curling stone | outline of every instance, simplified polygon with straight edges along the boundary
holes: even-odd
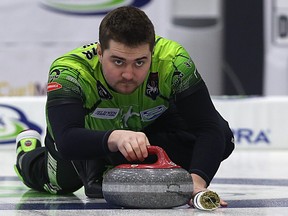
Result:
[[[129,208],[171,208],[187,204],[192,197],[193,187],[192,176],[185,170],[171,161],[165,151],[161,148],[157,146],[149,146],[148,151],[149,155],[157,155],[157,161],[152,164],[124,164],[117,166],[106,173],[103,180],[102,188],[104,197],[107,202],[113,205]]]

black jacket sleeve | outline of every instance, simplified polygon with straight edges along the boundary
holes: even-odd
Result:
[[[84,128],[85,124],[85,111],[82,105],[81,101],[74,100],[73,102],[66,103],[50,106],[49,105],[47,109],[49,121],[52,129],[56,145],[56,147],[62,158],[70,160],[84,160],[94,159],[98,156],[104,156],[110,152],[107,145],[107,141],[109,136],[112,131],[97,131],[86,129]]]
[[[211,99],[207,88],[204,82],[202,80],[196,87],[188,89],[184,92],[177,96],[177,100],[175,102],[178,111],[181,116],[185,119],[188,126],[193,132],[196,137],[193,154],[191,161],[190,169],[190,173],[194,173],[199,175],[206,181],[208,185],[214,176],[218,169],[223,158],[223,154],[225,149],[225,140],[223,131],[221,128],[221,124],[219,119],[219,115],[214,106]]]

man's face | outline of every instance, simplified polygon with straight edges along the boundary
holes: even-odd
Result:
[[[109,48],[105,50],[101,50],[100,46],[97,47],[99,58],[101,63],[104,76],[107,82],[113,89],[119,93],[125,94],[129,94],[133,92],[136,88],[142,84],[146,77],[150,67],[151,61],[151,52],[149,48],[149,44],[145,44],[134,47],[129,47],[121,43],[111,40],[109,44]]]

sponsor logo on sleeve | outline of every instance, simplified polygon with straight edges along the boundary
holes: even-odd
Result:
[[[174,71],[172,79],[172,85],[174,89],[175,87],[175,89],[179,87],[182,81],[182,79],[184,76],[185,75],[181,72],[177,70],[175,71]]]
[[[62,88],[62,85],[56,82],[50,82],[52,83],[48,83],[47,88],[47,92],[48,92],[60,89]]]
[[[55,81],[54,80],[59,78],[61,71],[58,69],[54,69],[56,70],[51,71],[49,75],[49,82]]]

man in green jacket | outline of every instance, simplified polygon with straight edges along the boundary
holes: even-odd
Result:
[[[178,43],[155,35],[153,25],[144,12],[139,9],[127,6],[118,8],[108,13],[102,21],[99,28],[99,42],[87,44],[63,55],[55,60],[51,65],[47,89],[47,102],[46,106],[47,130],[45,141],[45,147],[41,147],[40,136],[36,131],[27,130],[19,134],[17,138],[17,161],[15,167],[16,172],[28,187],[41,191],[46,191],[53,194],[62,194],[71,193],[84,186],[87,197],[102,197],[101,185],[103,174],[108,166],[137,161],[142,162],[148,157],[147,145],[156,145],[162,147],[167,153],[171,160],[188,171],[193,179],[194,195],[201,191],[206,190],[217,171],[222,160],[226,159],[234,149],[233,135],[227,123],[215,109],[206,86],[197,69],[186,50]],[[221,200],[222,207],[228,204]]]

